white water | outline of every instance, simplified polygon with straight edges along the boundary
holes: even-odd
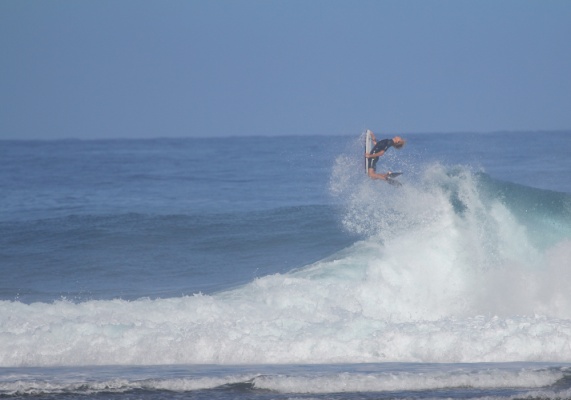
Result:
[[[216,376],[201,376],[202,372],[195,373],[185,370],[184,376],[156,378],[151,376],[145,371],[126,373],[128,371],[114,371],[118,376],[112,377],[95,369],[89,369],[87,376],[83,370],[65,371],[55,369],[54,376],[47,376],[41,373],[27,373],[21,370],[17,373],[3,374],[0,378],[0,395],[52,393],[53,394],[74,393],[88,394],[101,392],[112,393],[121,393],[134,390],[165,390],[175,392],[188,392],[212,389],[234,384],[249,384],[255,389],[269,390],[281,393],[331,393],[399,391],[416,391],[459,388],[484,389],[520,388],[528,390],[548,387],[565,378],[568,370],[564,367],[535,366],[520,367],[516,365],[484,366],[427,366],[409,364],[401,367],[393,365],[384,367],[379,365],[371,365],[364,371],[355,372],[339,371],[325,369],[296,371],[290,367],[283,371],[275,368],[265,373],[254,372],[234,373],[234,371],[225,371]],[[361,369],[357,366],[346,366],[354,371]]]
[[[467,371],[397,372],[363,374],[343,373],[330,376],[316,377],[298,376],[292,377],[278,376],[259,377],[253,380],[256,388],[271,390],[280,392],[305,393],[375,392],[412,390],[411,391],[431,390],[447,388],[537,388],[552,385],[564,376],[561,371],[536,370],[504,371],[494,369],[479,371]]]
[[[468,170],[449,176],[441,166],[433,166],[413,185],[406,185],[397,192],[392,187],[367,180],[344,179],[344,167],[333,189],[346,203],[343,221],[347,229],[366,235],[366,239],[332,257],[296,271],[259,278],[240,288],[210,296],[199,294],[182,298],[99,301],[39,303],[0,302],[0,366],[109,365],[141,365],[191,363],[247,364],[264,363],[351,363],[396,361],[431,362],[571,361],[571,297],[567,286],[571,279],[571,240],[563,236],[547,244],[538,239],[546,235],[539,228],[517,218],[503,201],[486,199]],[[272,380],[256,379],[256,386],[272,388]],[[320,387],[314,378],[307,386]],[[290,384],[303,386],[303,381]],[[563,220],[564,230],[570,226]]]

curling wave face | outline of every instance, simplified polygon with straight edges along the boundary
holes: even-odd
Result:
[[[362,237],[356,244],[315,264],[287,273],[262,277],[236,289],[212,295],[199,294],[179,298],[99,301],[39,303],[0,302],[0,366],[13,366],[214,363],[228,364],[261,363],[348,363],[399,361],[414,362],[571,361],[571,299],[566,282],[571,282],[571,201],[568,195],[503,183],[462,167],[446,168],[437,164],[425,167],[422,173],[403,176],[404,187],[397,189],[356,175],[358,170],[340,157],[333,171],[331,190],[341,201],[343,226]]]

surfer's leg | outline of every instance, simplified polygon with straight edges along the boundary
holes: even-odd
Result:
[[[373,168],[369,168],[368,171],[368,176],[372,179],[388,180],[387,179],[388,174],[377,174]]]

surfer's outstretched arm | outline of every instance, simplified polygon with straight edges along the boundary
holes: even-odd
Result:
[[[370,132],[370,136],[373,143],[373,146],[376,145],[377,141],[375,137],[373,132],[371,130]]]

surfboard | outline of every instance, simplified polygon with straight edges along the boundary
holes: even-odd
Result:
[[[385,181],[391,185],[398,187],[402,186],[402,183],[396,180],[389,177],[389,178]]]
[[[387,183],[388,183],[394,186],[398,187],[402,186],[402,183],[394,179],[394,178],[399,176],[402,175],[402,172],[390,172],[387,177]]]
[[[365,150],[368,155],[371,151],[373,147],[373,141],[371,136],[372,132],[370,130],[366,130],[365,135]],[[365,173],[368,173],[368,160],[365,156]]]

